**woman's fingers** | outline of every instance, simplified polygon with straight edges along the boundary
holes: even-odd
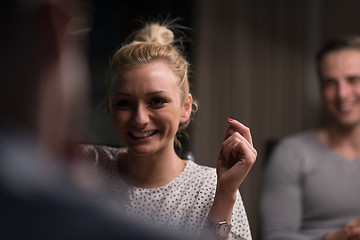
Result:
[[[255,149],[247,142],[246,141],[242,141],[237,143],[233,146],[234,151],[233,151],[239,158],[239,154],[246,160],[252,162],[254,162],[256,158],[257,153]]]
[[[218,159],[217,166],[218,182],[222,189],[225,189],[225,192],[231,192],[236,191],[246,176],[248,172],[256,160],[257,152],[253,146],[250,131],[246,126],[237,121],[232,119],[228,119],[229,126],[225,134],[225,138],[223,142],[219,158]]]
[[[228,138],[224,140],[222,147],[223,149],[227,150],[231,149],[234,144],[238,142],[243,142],[248,146],[250,151],[251,151],[255,154],[257,153],[255,149],[252,144],[250,144],[244,136],[243,136],[238,132],[233,132]]]
[[[256,158],[257,153],[255,149],[253,147],[242,135],[237,132],[235,132],[223,142],[221,153],[222,165],[229,167],[233,166],[237,161],[250,162],[254,162]]]
[[[256,159],[256,155],[249,149],[250,145],[243,141],[237,141],[233,144],[229,143],[225,146],[218,162],[217,170],[219,181],[223,189],[228,189],[225,191],[232,191],[238,189],[241,184],[254,163]]]
[[[236,145],[241,143],[241,140],[238,138],[234,138],[234,136],[230,136],[229,138],[225,140],[223,144],[221,153],[222,153],[221,159],[221,163],[223,166],[228,168],[232,166],[237,160],[237,154],[235,154],[236,149]]]
[[[235,132],[239,132],[251,145],[253,145],[252,138],[250,131],[250,129],[238,121],[230,118],[229,117],[227,121],[229,125],[229,127],[227,131],[226,130],[225,139],[226,139]]]
[[[225,133],[224,141],[229,137],[235,132],[234,128],[230,125],[229,125]]]

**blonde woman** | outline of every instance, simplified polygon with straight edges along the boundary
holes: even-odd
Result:
[[[238,239],[252,239],[246,214],[238,188],[255,161],[257,153],[253,146],[249,129],[236,120],[228,119],[228,127],[217,163],[216,169],[199,165],[191,161],[182,159],[174,152],[178,134],[189,124],[191,114],[198,109],[189,90],[188,73],[189,64],[174,43],[174,33],[165,25],[152,22],[136,33],[133,41],[122,46],[113,56],[110,67],[110,75],[107,81],[107,89],[106,104],[109,118],[117,134],[126,147],[118,149],[104,146],[84,146],[88,156],[96,161],[98,169],[104,170],[100,176],[104,182],[103,187],[116,201],[116,205],[128,215],[137,220],[170,230],[195,235],[202,233],[210,233],[221,238]]]

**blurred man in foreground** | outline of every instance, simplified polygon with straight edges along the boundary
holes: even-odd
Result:
[[[0,74],[1,78],[0,97],[1,110],[0,128],[0,239],[167,239],[166,235],[143,229],[119,215],[113,214],[104,206],[98,205],[89,197],[76,188],[70,177],[69,160],[74,159],[72,142],[76,140],[83,113],[86,109],[87,91],[87,66],[84,53],[84,34],[89,30],[86,23],[87,13],[83,11],[83,5],[73,0],[6,0],[0,2],[0,28],[1,32],[0,45]]]

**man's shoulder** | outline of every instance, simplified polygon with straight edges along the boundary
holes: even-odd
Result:
[[[287,165],[288,164],[297,162],[301,162],[317,154],[322,151],[321,145],[318,141],[316,136],[316,132],[313,130],[308,130],[300,132],[287,136],[278,141],[273,148],[274,148],[269,155],[270,162],[277,162],[282,165],[285,161]],[[293,161],[289,161],[290,158]]]
[[[279,147],[288,148],[302,149],[303,148],[314,147],[318,141],[314,130],[307,130],[305,131],[299,132],[285,137],[280,140],[279,139],[278,145]]]

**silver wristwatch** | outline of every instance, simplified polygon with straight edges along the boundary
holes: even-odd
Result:
[[[232,225],[227,222],[226,220],[218,222],[214,222],[206,218],[205,223],[205,225],[204,225],[206,228],[211,230],[218,234],[220,237],[224,238],[228,236],[231,230],[232,226]]]

